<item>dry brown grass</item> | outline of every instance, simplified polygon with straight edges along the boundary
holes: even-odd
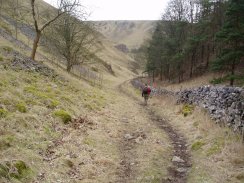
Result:
[[[181,112],[183,105],[176,105],[176,101],[171,97],[162,97],[160,98],[155,98],[151,101],[151,105],[158,114],[161,115],[167,119],[182,133],[183,133],[188,140],[188,147],[192,152],[192,163],[193,165],[191,170],[189,173],[189,177],[188,182],[192,183],[199,182],[212,182],[216,183],[239,182],[243,182],[244,149],[243,144],[239,135],[237,135],[229,129],[225,127],[221,127],[213,122],[207,113],[203,110],[197,107],[195,109],[191,115],[184,117]]]
[[[129,49],[138,48],[143,42],[145,40],[150,38],[153,30],[156,25],[157,21],[138,21],[134,20],[136,21],[106,21],[96,22],[94,23],[98,25],[97,27],[100,32],[116,44],[117,44],[121,43],[126,44]]]
[[[211,80],[219,76],[219,74],[215,73],[208,73],[201,76],[185,81],[184,81],[181,83],[173,83],[175,84],[170,83],[167,81],[160,82],[158,79],[154,84],[157,88],[159,87],[163,87],[165,89],[173,91],[177,91],[186,89],[198,87],[204,85],[209,85]],[[151,83],[152,81],[149,80]],[[146,81],[147,83],[148,81],[148,80]]]

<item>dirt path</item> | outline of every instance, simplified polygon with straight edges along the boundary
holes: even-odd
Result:
[[[183,183],[187,182],[187,173],[189,169],[191,166],[190,159],[190,155],[187,149],[186,142],[185,138],[176,130],[165,120],[158,116],[152,111],[149,111],[150,115],[152,116],[152,120],[156,123],[157,123],[159,128],[165,131],[168,135],[170,139],[174,149],[173,152],[173,159],[172,157],[173,166],[168,167],[168,172],[170,176],[171,177],[164,180],[162,181],[166,183],[170,182],[179,183]]]
[[[136,107],[142,109],[143,113],[147,114],[149,120],[160,129],[165,133],[166,133],[169,139],[169,142],[172,146],[172,151],[170,157],[172,158],[168,161],[171,161],[167,167],[161,167],[166,168],[168,172],[166,176],[160,178],[160,182],[165,183],[187,183],[187,173],[191,167],[190,154],[187,149],[186,142],[185,138],[175,129],[171,126],[169,122],[156,115],[152,109],[150,109],[150,105],[145,107],[142,102],[144,100],[139,100],[135,95],[131,95],[124,87],[129,82],[127,81],[118,86],[118,90],[126,97],[132,99],[137,106]],[[132,140],[134,137],[134,135],[129,135],[134,133],[129,128],[125,128],[124,134],[128,134],[128,139],[124,140],[120,142],[120,149],[122,156],[121,166],[121,170],[119,174],[120,178],[120,182],[126,183],[129,182],[134,182],[132,178],[135,173],[133,167],[135,156],[134,147],[135,149],[135,144]],[[160,158],[165,158],[164,156]],[[129,127],[129,125],[126,126]]]

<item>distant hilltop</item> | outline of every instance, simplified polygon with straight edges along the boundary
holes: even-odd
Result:
[[[94,21],[94,23],[98,31],[100,32],[111,41],[115,43],[116,44],[122,44],[126,45],[128,49],[132,49],[139,48],[144,41],[145,40],[150,38],[158,21],[150,20],[119,20],[115,21],[111,20],[112,21]]]

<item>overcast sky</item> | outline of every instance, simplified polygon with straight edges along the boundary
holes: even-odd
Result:
[[[89,20],[156,20],[160,19],[163,12],[169,0],[81,0],[81,2],[87,9],[87,11],[91,13]],[[50,4],[55,5],[57,0],[43,0]]]

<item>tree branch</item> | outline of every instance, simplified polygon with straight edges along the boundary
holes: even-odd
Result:
[[[34,22],[34,24],[36,31],[39,31],[38,25],[36,17],[35,6],[35,0],[31,0],[31,3],[32,15]]]

